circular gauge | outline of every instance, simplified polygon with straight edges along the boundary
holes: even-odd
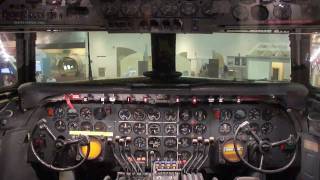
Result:
[[[130,123],[124,122],[119,124],[119,129],[118,127],[119,132],[125,135],[127,135],[131,133],[132,129],[132,127]]]
[[[160,147],[161,145],[161,139],[156,137],[152,137],[148,139],[148,147],[151,148],[156,149]]]
[[[247,116],[247,115],[246,111],[242,109],[238,109],[237,111],[236,109],[234,116],[235,120],[242,120],[246,118]]]
[[[160,111],[156,109],[150,108],[148,111],[148,116],[149,120],[154,121],[158,121],[159,120],[161,115],[160,116]]]
[[[183,121],[189,121],[191,119],[192,115],[192,111],[187,109],[182,109],[179,114],[179,119]]]
[[[121,13],[125,16],[131,16],[129,17],[137,15],[139,11],[140,3],[136,0],[129,0],[131,1],[126,1],[122,2],[121,7]]]
[[[166,124],[164,128],[164,130],[165,134],[170,136],[175,135],[176,135],[177,131],[177,129],[176,124]]]
[[[261,130],[262,134],[266,134],[264,135],[270,134],[273,130],[274,127],[272,123],[268,122],[264,123],[261,127]]]
[[[164,159],[167,160],[172,160],[170,161],[175,160],[177,159],[177,152],[173,151],[166,151],[164,154]]]
[[[106,110],[102,107],[97,107],[99,108],[95,108],[93,112],[94,118],[98,120],[100,120],[104,119],[107,115]]]
[[[68,109],[67,112],[67,117],[70,121],[70,119],[74,119],[78,117],[78,113],[76,109]]]
[[[157,14],[158,10],[158,6],[154,3],[150,3],[152,2],[148,3],[143,3],[140,8],[141,12],[141,13],[144,17],[148,17],[155,16]]]
[[[128,121],[131,117],[131,113],[129,109],[121,109],[118,113],[119,118],[124,121]]]
[[[197,5],[193,2],[187,2],[189,1],[182,3],[181,8],[181,13],[187,16],[190,16],[196,14],[196,13],[198,10],[198,9]]]
[[[193,132],[196,134],[200,135],[204,134],[207,130],[207,128],[204,124],[198,123],[200,124],[196,124],[193,129]]]
[[[85,121],[81,123],[80,126],[80,130],[83,131],[92,131],[93,130],[93,126],[90,122],[86,121]]]
[[[206,120],[207,116],[207,112],[205,110],[201,109],[194,112],[194,117],[197,121],[201,122],[200,121]]]
[[[165,120],[170,122],[175,121],[176,121],[177,117],[176,111],[171,109],[165,112]]]
[[[223,122],[223,121],[227,121],[231,120],[233,115],[231,110],[227,109],[223,109],[221,112],[220,121]]]
[[[179,160],[183,162],[181,163],[186,163],[189,159],[191,157],[191,153],[188,151],[181,151],[179,155]]]
[[[80,109],[80,116],[85,119],[87,119],[87,120],[91,118],[92,114],[92,113],[91,109],[87,107],[84,107]]]
[[[204,3],[202,7],[202,13],[207,16],[214,16],[220,13],[221,8],[222,9],[221,5],[216,3],[217,2],[211,1],[207,1],[209,2]]]
[[[133,142],[135,147],[140,148],[141,149],[146,147],[146,139],[142,137],[136,137]]]
[[[72,121],[68,123],[68,127],[69,131],[75,131],[79,129],[79,124],[77,122],[73,121]]]
[[[161,132],[161,128],[160,124],[152,123],[150,125],[149,123],[148,131],[150,135],[159,135]]]
[[[117,15],[119,11],[119,7],[118,6],[113,4],[114,3],[107,3],[103,6],[102,10],[106,18],[107,17],[115,16]]]
[[[138,121],[142,121],[146,118],[146,114],[144,110],[139,108],[135,110],[133,115],[134,119]]]
[[[94,130],[97,131],[105,131],[107,129],[106,125],[102,122],[96,122],[94,125]]]
[[[63,118],[65,113],[64,109],[61,107],[59,107],[55,109],[54,113],[55,117],[59,118]]]
[[[260,129],[259,124],[255,123],[250,123],[250,129],[257,134],[258,133]]]
[[[260,119],[260,114],[261,116],[260,110],[256,108],[252,109],[251,109],[248,114],[248,119],[252,121],[256,121]]]
[[[273,11],[273,15],[277,18],[281,20],[286,20],[290,19],[290,18],[292,14],[292,10],[290,5],[286,3],[281,3],[275,6],[274,7]]]
[[[251,10],[251,14],[252,18],[258,21],[263,21],[267,20],[269,16],[269,12],[267,8],[265,6],[261,5],[256,5],[252,7]]]
[[[191,138],[185,137],[183,137],[179,139],[179,147],[183,148],[187,148],[191,146],[192,141]]]
[[[174,3],[176,2],[171,2],[171,0],[170,0],[163,2],[161,5],[160,10],[162,14],[162,15],[167,16],[172,16],[176,15],[178,11],[178,6]]]
[[[175,148],[177,145],[177,139],[174,137],[168,137],[164,139],[164,146],[168,148]]]
[[[138,150],[134,152],[134,156],[138,162],[145,162],[146,160],[146,152],[142,150]]]
[[[64,132],[66,129],[66,124],[61,120],[59,120],[55,122],[55,129],[60,132]]]
[[[273,110],[269,108],[267,108],[263,110],[262,115],[262,119],[266,121],[270,121],[272,119],[273,115]]]
[[[232,130],[232,128],[230,124],[228,123],[224,123],[220,125],[219,129],[219,133],[223,135],[225,135],[229,134]]]
[[[179,133],[183,135],[187,135],[191,133],[192,131],[192,126],[190,124],[184,123],[182,124],[180,124],[179,127]]]
[[[140,134],[145,134],[146,130],[146,125],[143,123],[135,123],[133,126],[133,130],[135,134],[142,135]]]
[[[249,12],[247,8],[244,6],[239,5],[232,8],[232,14],[234,18],[238,21],[242,21],[247,20],[249,16]]]
[[[222,151],[223,158],[229,162],[236,163],[236,162],[240,162],[240,159],[235,151],[233,140],[228,140],[230,141],[227,141],[223,144]],[[243,157],[245,154],[245,150],[243,144],[239,142],[237,142],[236,145],[239,155]]]
[[[149,156],[151,160],[152,155],[153,156],[155,160],[160,160],[161,158],[161,153],[159,151],[153,150],[151,151],[149,151]]]

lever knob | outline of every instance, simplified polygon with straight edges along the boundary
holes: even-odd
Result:
[[[204,143],[205,145],[209,145],[210,144],[210,140],[208,139],[204,139]]]
[[[132,138],[130,137],[126,137],[125,139],[127,143],[131,143],[132,142]]]
[[[215,138],[213,137],[209,137],[210,144],[213,144],[215,140]]]
[[[203,137],[199,137],[197,138],[198,142],[198,143],[202,143],[203,141]]]
[[[198,142],[198,140],[197,139],[193,139],[192,142],[192,144],[196,145]]]

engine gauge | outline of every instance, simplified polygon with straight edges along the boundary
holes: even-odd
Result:
[[[146,116],[146,114],[144,110],[140,108],[139,108],[135,110],[133,115],[134,119],[138,121],[142,121],[145,120]]]
[[[55,129],[60,132],[64,132],[66,129],[66,124],[61,120],[59,120],[55,122]]]
[[[231,120],[233,115],[231,110],[227,109],[223,109],[221,112],[220,121],[223,122],[223,121],[227,121]]]
[[[271,122],[267,122],[265,123],[261,126],[261,130],[262,134],[266,134],[265,135],[269,134],[273,131],[274,127],[272,123]]]
[[[158,121],[160,118],[161,114],[159,110],[157,109],[150,108],[148,111],[148,116],[149,120],[154,121]]]
[[[290,5],[286,3],[281,3],[277,5],[276,5],[273,10],[273,13],[275,17],[281,20],[286,20],[290,19],[290,18],[292,14],[292,10]]]
[[[121,5],[121,9],[120,7],[121,13],[125,16],[131,16],[129,17],[137,15],[139,11],[140,3],[136,0],[131,0],[129,1],[123,1]]]
[[[252,131],[257,134],[260,130],[259,124],[255,123],[250,123],[250,127],[251,131]]]
[[[249,16],[249,12],[247,8],[246,7],[241,5],[238,5],[232,8],[232,14],[234,18],[238,21],[242,21],[247,20]]]
[[[160,124],[155,123],[151,123],[150,125],[149,123],[148,131],[150,135],[159,135],[161,132],[161,128]]]
[[[54,113],[55,117],[59,118],[63,118],[65,113],[64,109],[61,107],[59,107],[55,109]]]
[[[177,117],[177,114],[175,110],[171,109],[165,112],[165,120],[170,122],[175,121],[176,121]]]
[[[134,152],[134,156],[138,162],[145,162],[146,160],[146,151],[140,150],[138,150]]]
[[[133,129],[134,133],[139,135],[147,133],[146,132],[146,125],[143,123],[136,123],[133,125]]]
[[[92,114],[92,113],[91,109],[87,107],[84,107],[80,109],[80,116],[85,119],[88,120],[91,118]]]
[[[72,122],[69,122],[68,127],[69,131],[75,131],[79,129],[79,125],[78,122],[74,121],[70,121]]]
[[[96,122],[94,125],[94,130],[97,131],[105,131],[107,129],[106,125],[102,122]]]
[[[131,113],[129,109],[121,109],[118,113],[119,118],[124,121],[128,121],[131,117]]]
[[[259,21],[263,21],[267,20],[269,16],[269,12],[267,8],[265,6],[261,5],[256,5],[252,7],[251,10],[251,14],[252,18]]]
[[[75,109],[68,109],[67,112],[67,117],[70,121],[70,119],[74,119],[78,117],[79,116],[77,110]]]
[[[99,108],[95,108],[93,112],[94,118],[98,120],[100,120],[104,119],[107,115],[107,114],[106,110],[102,107],[97,107]]]
[[[177,145],[177,139],[173,137],[168,137],[164,139],[164,146],[168,148],[175,148]]]
[[[255,108],[253,109],[251,109],[248,114],[248,119],[252,121],[256,121],[260,119],[261,114],[259,109]]]
[[[124,122],[122,123],[120,123],[118,128],[119,132],[125,135],[127,135],[131,133],[132,129],[132,127],[130,123]]]
[[[205,110],[201,109],[198,110],[194,112],[194,117],[197,121],[201,121],[206,120],[207,116],[207,112]]]
[[[116,16],[117,15],[119,11],[119,7],[116,5],[115,5],[112,3],[107,2],[103,7],[102,9],[105,16],[106,17]]]
[[[80,130],[83,131],[92,131],[93,130],[93,126],[90,122],[86,121],[85,121],[81,123],[80,126]]]
[[[173,151],[166,151],[164,154],[164,159],[167,160],[176,160],[177,158],[177,152]]]
[[[225,135],[229,134],[232,130],[232,128],[230,124],[228,123],[224,123],[220,125],[219,129],[219,133],[223,135]]]
[[[207,16],[214,16],[220,13],[221,8],[222,10],[221,4],[219,4],[215,1],[209,1],[205,3],[204,3],[202,7],[202,13]]]
[[[154,16],[156,15],[158,11],[158,7],[155,3],[149,2],[145,3],[142,3],[141,8],[140,6],[141,14],[145,17],[149,17]]]
[[[191,138],[185,137],[183,137],[179,139],[179,147],[182,148],[186,148],[190,147],[192,142]]]
[[[246,118],[247,116],[247,112],[243,109],[237,109],[235,112],[234,116],[235,120],[238,120],[236,121],[241,120],[242,120]]]
[[[201,135],[205,133],[206,133],[207,129],[207,128],[204,124],[200,123],[198,124],[196,124],[193,128],[193,132],[196,134]]]
[[[168,1],[163,1],[163,3],[161,5],[160,9],[161,13],[165,16],[172,16],[176,15],[178,11],[178,6],[174,3],[176,2],[171,2],[171,0],[166,0]]]
[[[191,119],[192,115],[192,111],[187,109],[182,109],[179,114],[179,119],[182,121],[189,121]]]
[[[189,159],[191,157],[191,153],[188,151],[181,151],[179,155],[179,160],[183,162],[181,163],[186,163]]]
[[[273,110],[269,108],[267,108],[263,110],[262,115],[262,119],[266,121],[270,121],[272,119],[273,115]]]
[[[189,2],[187,1],[183,3],[182,2],[181,9],[181,13],[187,16],[189,16],[193,15],[197,13],[198,9],[197,5],[193,2]]]
[[[182,124],[180,124],[179,127],[179,133],[183,135],[187,135],[191,133],[192,131],[192,126],[190,124],[184,123]]]
[[[176,135],[177,131],[177,127],[176,124],[166,124],[164,128],[165,134],[170,136],[175,135]]]
[[[156,137],[150,137],[148,140],[148,147],[151,148],[156,149],[160,147],[161,145],[161,139]]]
[[[140,149],[147,147],[146,146],[146,139],[142,137],[136,137],[133,142],[135,147],[136,147]]]

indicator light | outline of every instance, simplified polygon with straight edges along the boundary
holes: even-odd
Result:
[[[223,103],[224,99],[223,97],[219,97],[218,101],[220,102],[218,103]]]
[[[181,102],[179,97],[176,97],[175,101],[176,103],[180,103]]]
[[[143,101],[144,103],[148,103],[148,97],[146,95],[144,98],[143,96]]]
[[[129,95],[127,98],[127,103],[131,103],[132,101],[132,99]]]
[[[210,97],[208,99],[209,104],[210,103],[214,103],[215,99],[216,98]]]
[[[196,96],[192,97],[192,103],[193,105],[197,104],[197,100],[198,101],[196,97],[194,97]]]

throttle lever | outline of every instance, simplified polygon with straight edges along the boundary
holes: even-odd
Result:
[[[142,174],[143,172],[143,171],[139,164],[138,163],[133,155],[130,147],[128,147],[129,151],[130,158],[131,158],[135,165]],[[125,138],[126,144],[126,146],[131,145],[132,141],[132,138],[131,137],[127,137]]]
[[[196,152],[198,141],[197,139],[192,139],[193,148],[193,152],[191,156],[183,167],[182,170],[183,171],[186,173],[185,169],[188,167],[189,163],[193,160],[194,156],[194,155]]]

